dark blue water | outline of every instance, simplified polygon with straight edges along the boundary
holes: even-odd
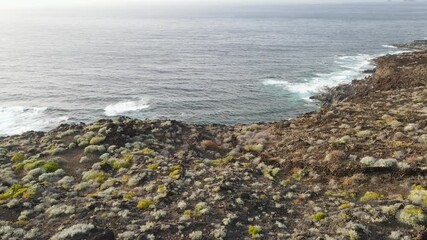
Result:
[[[112,16],[80,17],[53,15],[26,17],[10,14],[0,16],[0,135],[18,133],[29,130],[47,130],[63,122],[79,122],[120,115],[141,118],[166,118],[198,123],[246,123],[284,119],[315,109],[317,104],[309,101],[308,97],[325,86],[333,86],[362,76],[361,72],[372,67],[369,60],[382,54],[401,51],[386,45],[427,38],[427,4],[372,4],[368,5],[333,5],[251,8],[215,12],[208,16],[157,18],[138,16],[137,11]]]

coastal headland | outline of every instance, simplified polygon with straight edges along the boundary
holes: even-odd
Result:
[[[376,67],[371,76],[347,85],[338,86],[314,97],[323,103],[319,109],[288,120],[247,125],[198,125],[166,120],[140,120],[123,117],[99,120],[93,123],[64,124],[48,132],[29,132],[19,135],[0,138],[0,239],[262,239],[427,239],[427,44],[425,40],[399,46],[418,50],[375,59]]]

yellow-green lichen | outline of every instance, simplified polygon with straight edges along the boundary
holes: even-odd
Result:
[[[150,199],[142,199],[140,200],[139,200],[137,204],[137,208],[142,209],[148,209],[153,203],[154,202]]]
[[[370,191],[367,191],[360,199],[360,201],[364,202],[365,201],[379,200],[384,198],[384,195],[374,192]]]
[[[115,170],[118,170],[122,168],[128,168],[130,167],[132,163],[130,159],[132,158],[128,157],[124,159],[111,158],[110,163],[111,167]]]
[[[422,205],[427,205],[427,190],[425,190],[423,186],[419,185],[413,185],[411,190],[408,196],[408,198],[411,202]]]
[[[221,159],[214,159],[216,160],[212,160],[210,163],[214,166],[221,166],[223,163]]]
[[[173,165],[169,167],[170,172],[171,171],[180,170],[181,168],[181,166],[179,165]]]
[[[0,200],[8,199],[13,198],[21,197],[23,198],[27,198],[34,194],[34,190],[32,189],[30,185],[13,184],[13,185],[8,188],[4,193],[0,194]]]
[[[264,150],[264,145],[260,144],[252,144],[244,146],[244,148],[246,151],[261,152],[262,152],[263,148]]]
[[[316,213],[310,216],[310,219],[317,221],[319,221],[327,217],[326,213],[322,212],[316,212]]]
[[[252,238],[258,237],[261,232],[262,232],[262,228],[258,225],[249,225],[248,228],[248,235]]]
[[[293,175],[292,173],[292,178],[298,181],[302,180],[303,177],[307,176],[310,172],[311,169],[306,167],[301,169],[299,168],[294,168],[292,171]]]
[[[413,190],[425,190],[425,188],[423,186],[415,184],[413,184],[411,188]]]
[[[91,137],[90,144],[93,145],[98,145],[103,142],[106,138],[105,136],[99,135],[97,136],[96,136],[92,138]]]
[[[340,189],[336,190],[329,190],[325,191],[325,195],[327,196],[336,197],[341,197],[354,198],[356,197],[356,193],[354,192],[347,192],[347,191],[343,189]]]
[[[226,156],[226,157],[213,160],[210,163],[214,166],[219,166],[229,163],[233,158],[233,156],[229,155]]]
[[[346,208],[350,207],[350,202],[348,201],[342,201],[340,205],[340,208]]]
[[[280,168],[275,168],[271,166],[267,166],[269,167],[266,167],[263,171],[264,176],[271,180],[273,180],[276,175],[277,175],[280,170]]]
[[[167,189],[165,185],[161,184],[163,185],[159,185],[157,188],[157,192],[160,193],[165,193]]]
[[[180,170],[175,170],[171,172],[170,171],[169,176],[170,178],[177,179],[180,177]]]
[[[136,192],[132,191],[131,191],[129,192],[128,192],[124,194],[123,195],[123,199],[125,200],[129,200],[133,199],[136,195]]]
[[[32,159],[34,160],[26,160],[17,164],[14,166],[15,170],[19,170],[24,169],[26,171],[28,171],[41,166],[45,163],[45,160],[36,160]]]
[[[149,148],[144,148],[142,151],[143,154],[148,155],[154,155],[157,153],[155,151]]]
[[[151,163],[153,164],[148,164],[147,167],[148,169],[153,170],[159,167],[159,164],[157,163]]]
[[[104,180],[108,177],[108,174],[104,172],[100,171],[92,170],[85,172],[82,177],[82,180],[88,181],[91,180],[96,182],[100,182]]]
[[[401,222],[405,224],[413,226],[415,228],[422,228],[427,226],[427,214],[425,213],[424,212],[422,208],[414,205],[408,205],[403,208],[405,209],[400,210],[397,215],[397,219]]]
[[[194,208],[194,212],[192,214],[193,217],[199,217],[203,215],[208,214],[210,210],[209,206],[204,202],[200,202],[196,204]]]
[[[20,152],[16,152],[15,154],[14,152],[11,158],[11,161],[16,162],[24,160],[25,158],[24,154]]]
[[[59,169],[59,164],[57,162],[53,161],[49,161],[45,163],[41,168],[45,170],[47,172],[53,172]]]

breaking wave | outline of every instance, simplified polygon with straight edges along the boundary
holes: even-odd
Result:
[[[106,117],[107,116],[114,116],[121,115],[125,113],[133,112],[138,111],[149,108],[150,106],[147,99],[140,99],[136,101],[128,100],[130,101],[122,101],[109,105],[104,109]]]
[[[69,117],[63,116],[57,117],[53,117],[48,114],[48,107],[36,107],[14,106],[8,107],[0,107],[0,136],[20,134],[32,130],[39,131],[46,130],[47,127],[50,126],[58,125],[67,121]]]

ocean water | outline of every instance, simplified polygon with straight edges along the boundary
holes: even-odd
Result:
[[[34,17],[10,14],[0,16],[0,135],[18,134],[30,130],[48,130],[64,122],[85,122],[122,115],[144,119],[149,118],[173,119],[194,123],[220,123],[224,124],[245,123],[286,119],[317,108],[318,104],[309,100],[309,96],[328,86],[333,86],[363,77],[363,71],[373,68],[371,59],[377,56],[396,53],[403,50],[394,48],[390,44],[427,38],[427,4],[406,4],[331,5],[252,8],[213,13],[202,16],[187,16],[150,18],[138,15],[136,10],[129,14],[106,16],[41,15]]]

